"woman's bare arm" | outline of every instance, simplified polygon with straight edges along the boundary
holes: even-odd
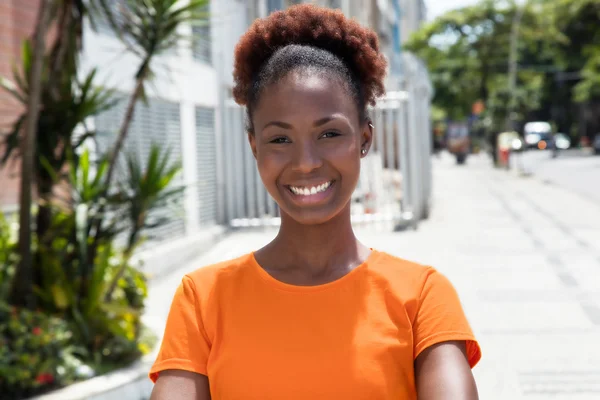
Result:
[[[417,358],[415,364],[415,374],[418,396],[418,400],[479,400],[476,384],[466,354],[466,346],[464,341],[452,341],[438,344],[425,349]]]
[[[167,370],[161,372],[154,386],[150,400],[170,400],[174,399],[181,400],[211,400],[208,378],[206,376],[191,372],[180,370]]]

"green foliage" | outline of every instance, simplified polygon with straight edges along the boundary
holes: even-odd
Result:
[[[146,278],[129,263],[133,252],[143,239],[143,231],[148,228],[148,214],[155,208],[180,196],[182,188],[172,187],[172,181],[180,170],[180,164],[169,162],[169,152],[163,152],[158,146],[153,146],[145,169],[135,157],[129,156],[126,178],[117,192],[107,192],[104,179],[107,169],[107,162],[104,157],[96,163],[91,162],[89,152],[85,149],[80,156],[70,155],[69,160],[70,167],[69,178],[73,192],[70,201],[54,212],[55,217],[48,233],[48,240],[40,244],[40,251],[43,281],[36,291],[46,310],[64,313],[77,326],[78,336],[96,360],[123,360],[139,353],[138,344],[144,300],[147,295]],[[128,238],[122,249],[117,249],[115,244],[121,234]],[[102,220],[101,229],[95,232],[91,229],[97,220]]]
[[[582,70],[581,74],[582,78],[581,82],[575,85],[574,89],[574,97],[577,102],[585,102],[594,99],[600,99],[600,47],[597,47],[588,49],[589,58]]]
[[[183,188],[173,184],[181,171],[181,164],[158,146],[153,146],[147,160],[139,160],[130,154],[126,159],[126,168],[117,186],[110,185],[108,156],[100,154],[95,160],[85,147],[86,139],[93,139],[95,132],[86,125],[88,119],[114,106],[117,100],[113,91],[104,88],[97,81],[95,69],[81,79],[78,64],[81,41],[81,29],[88,6],[103,9],[109,21],[129,50],[140,57],[140,65],[135,79],[142,92],[135,92],[126,119],[133,117],[133,107],[139,96],[144,97],[144,83],[153,77],[152,58],[172,48],[181,39],[178,33],[181,23],[206,18],[206,0],[193,0],[183,5],[175,0],[126,0],[118,7],[106,0],[93,0],[89,2],[58,2],[53,12],[59,28],[57,40],[44,58],[41,79],[41,105],[37,125],[34,181],[38,195],[36,231],[32,238],[33,266],[33,288],[39,311],[10,310],[10,317],[0,308],[0,393],[18,396],[32,394],[67,384],[83,377],[72,372],[85,363],[98,372],[104,371],[107,365],[123,365],[150,351],[148,335],[140,321],[148,291],[146,277],[131,264],[131,258],[149,230],[171,221],[164,217],[157,218],[156,210],[180,199]],[[16,239],[0,215],[0,303],[6,301],[17,264]],[[25,40],[22,50],[22,63],[14,66],[12,79],[0,78],[0,86],[22,104],[27,105],[33,56],[31,44]],[[0,168],[20,157],[20,133],[27,115],[27,110],[18,119],[9,132],[0,138],[4,153],[0,155]],[[125,123],[119,134],[126,135],[128,127]],[[4,357],[8,350],[15,357]],[[39,326],[33,334],[27,330]],[[10,377],[8,370],[17,372]]]
[[[142,165],[134,153],[130,153],[127,157],[126,167],[127,173],[127,179],[121,187],[121,200],[129,204],[128,212],[129,220],[133,225],[128,245],[133,247],[142,228],[154,228],[168,221],[163,218],[148,225],[149,212],[153,209],[168,206],[171,201],[180,197],[184,188],[180,186],[173,188],[173,181],[182,169],[180,162],[170,163],[170,153],[168,149],[163,152],[160,146],[153,144],[151,147],[145,170],[142,169]]]
[[[63,322],[71,344],[81,349],[69,359],[73,362],[86,363],[101,371],[103,365],[125,365],[151,350],[143,339],[144,332],[141,319],[148,291],[146,276],[129,263],[133,251],[143,238],[142,232],[148,228],[147,217],[152,209],[179,196],[182,189],[173,187],[172,182],[180,170],[180,164],[169,162],[169,154],[154,145],[144,168],[133,155],[128,158],[127,178],[119,191],[106,195],[104,178],[108,164],[105,158],[93,163],[86,149],[80,155],[68,154],[69,167],[68,180],[72,189],[72,196],[60,204],[53,205],[51,223],[44,239],[35,241],[41,276],[34,289],[40,307],[45,315],[55,315]],[[0,228],[1,288],[9,285],[12,268],[12,256],[15,239],[3,218]],[[25,365],[20,366],[22,376],[31,376],[31,388],[26,378],[22,381],[23,387],[11,387],[11,392],[45,390],[70,383],[66,380],[60,382],[55,372],[52,381],[36,384],[34,379],[40,374],[50,374]],[[31,344],[13,351],[24,360],[29,360],[36,354]],[[43,361],[56,370],[63,355],[51,357],[46,353],[41,353]],[[129,240],[121,250],[115,244],[120,234],[125,234]],[[89,231],[96,219],[104,221],[101,231]],[[89,251],[92,246],[96,247],[95,256]],[[101,212],[101,205],[105,203],[109,205]],[[51,335],[51,340],[58,340]]]
[[[425,26],[412,36],[405,47],[423,59],[428,66],[435,91],[433,102],[437,108],[443,110],[448,118],[460,120],[470,116],[472,104],[481,99],[486,103],[486,117],[493,129],[504,129],[504,123],[509,109],[516,110],[516,120],[523,121],[533,112],[551,119],[551,109],[560,108],[570,110],[573,102],[600,101],[600,4],[600,0],[529,0],[525,2],[482,0],[475,5],[448,12]],[[522,19],[516,30],[518,71],[515,91],[510,94],[508,81],[509,59],[513,23],[520,8],[522,9]],[[571,115],[568,119],[560,122],[564,129],[573,122]]]
[[[507,77],[512,23],[518,10],[513,2],[485,0],[473,6],[449,12],[427,25],[415,34],[406,45],[406,49],[414,52],[424,60],[428,66],[435,89],[434,104],[438,107],[444,109],[450,118],[459,120],[464,119],[470,115],[472,105],[478,100],[484,100],[488,106],[491,99],[496,113],[505,114],[508,103],[508,82]],[[545,20],[537,16],[539,11],[530,5],[524,11],[519,31],[519,50],[521,54],[532,53],[541,58],[545,55],[544,47],[539,43],[545,38],[555,37],[554,31],[548,30]],[[539,89],[541,74],[536,75],[534,71],[521,71],[518,76],[520,94],[516,95],[518,108],[523,111],[534,109],[538,102],[531,104],[529,101]]]
[[[600,0],[559,0],[555,6],[555,22],[565,34],[567,40],[565,44],[559,48],[559,59],[568,71],[581,71],[581,80],[575,83],[573,90],[575,101],[584,102],[600,98]]]
[[[173,181],[181,171],[181,162],[170,162],[170,153],[168,149],[163,152],[160,146],[153,144],[147,161],[143,165],[139,160],[136,155],[132,153],[128,155],[126,165],[127,177],[121,184],[121,191],[111,199],[127,205],[125,212],[128,221],[129,233],[125,250],[126,262],[143,239],[139,236],[144,230],[156,228],[166,223],[170,222],[169,218],[151,218],[152,211],[160,207],[166,208],[169,204],[181,198],[184,187],[174,185]],[[125,263],[121,268],[111,283],[105,299],[110,300],[113,291],[125,270]],[[141,166],[145,165],[145,169]]]
[[[71,383],[77,378],[77,368],[80,364],[75,355],[80,351],[74,344],[73,337],[68,323],[62,319],[50,316],[42,312],[10,307],[4,303],[0,303],[0,392],[3,398],[10,398],[15,399],[28,397],[52,388],[63,386]]]
[[[18,259],[17,250],[17,241],[16,232],[9,223],[3,213],[0,210],[0,302],[7,302],[11,287],[11,285]]]
[[[42,86],[47,89],[51,80],[54,84],[53,91],[43,90],[41,102],[44,106],[40,111],[37,130],[37,157],[36,176],[48,182],[47,172],[49,167],[60,172],[66,162],[67,154],[80,146],[86,138],[93,136],[93,132],[85,129],[85,123],[88,118],[107,110],[116,104],[113,91],[104,88],[96,82],[97,69],[92,69],[83,80],[78,80],[75,71],[63,71],[64,77],[49,77],[50,57],[45,57],[42,78]],[[5,78],[0,78],[0,85],[26,106],[30,86],[29,79],[32,62],[32,49],[29,41],[24,41],[22,52],[22,64],[20,68],[13,66],[13,82]],[[20,156],[20,130],[26,114],[23,114],[5,138],[6,146],[2,159],[3,163]],[[74,130],[81,126],[85,130],[76,141],[73,140]]]

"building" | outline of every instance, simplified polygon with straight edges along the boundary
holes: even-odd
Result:
[[[39,0],[1,0],[0,5],[0,77],[12,78],[12,67],[14,63],[18,63],[23,38],[30,37],[36,23]],[[19,181],[14,177],[19,176],[19,168],[0,168],[0,208],[14,210],[18,203]],[[22,110],[21,105],[8,93],[0,88],[0,134],[7,131]],[[5,153],[0,143],[0,158]]]
[[[411,34],[419,29],[426,20],[427,18],[427,10],[425,0],[399,0],[401,12],[400,31],[400,41],[403,43],[410,38]]]

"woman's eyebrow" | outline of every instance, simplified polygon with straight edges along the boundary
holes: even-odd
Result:
[[[268,123],[263,127],[263,130],[269,127],[270,126],[276,126],[285,129],[291,129],[292,127],[290,124],[279,121],[272,121]]]
[[[332,115],[333,116],[328,116],[320,119],[314,122],[313,125],[314,127],[318,127],[325,124],[330,121],[336,119],[336,117]]]
[[[292,125],[281,121],[270,121],[270,122],[266,124],[263,128],[263,130],[271,126],[274,126],[279,127],[285,129],[292,129]],[[340,118],[334,115],[332,115],[320,119],[315,121],[313,124],[314,127],[318,127],[323,125],[333,120],[338,119]]]

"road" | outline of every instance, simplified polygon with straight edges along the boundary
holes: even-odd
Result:
[[[600,203],[600,156],[594,156],[591,152],[587,152],[577,149],[573,149],[559,153],[558,158],[552,158],[550,152],[546,151],[528,151],[522,155],[523,164],[527,170],[546,182],[557,185],[586,197],[594,200]]]
[[[600,204],[559,185],[550,185],[535,177],[525,177],[492,168],[486,155],[470,157],[465,166],[457,166],[452,158],[444,154],[434,160],[434,205],[429,219],[421,223],[416,231],[392,232],[373,227],[360,229],[358,235],[364,243],[398,256],[435,266],[451,280],[459,292],[464,308],[482,348],[483,358],[474,371],[482,400],[528,400],[532,399],[589,400],[600,399],[600,249]],[[270,230],[239,231],[228,237],[203,256],[151,285],[145,320],[158,330],[163,329],[171,298],[184,273],[207,264],[244,254],[268,242],[275,234]]]

